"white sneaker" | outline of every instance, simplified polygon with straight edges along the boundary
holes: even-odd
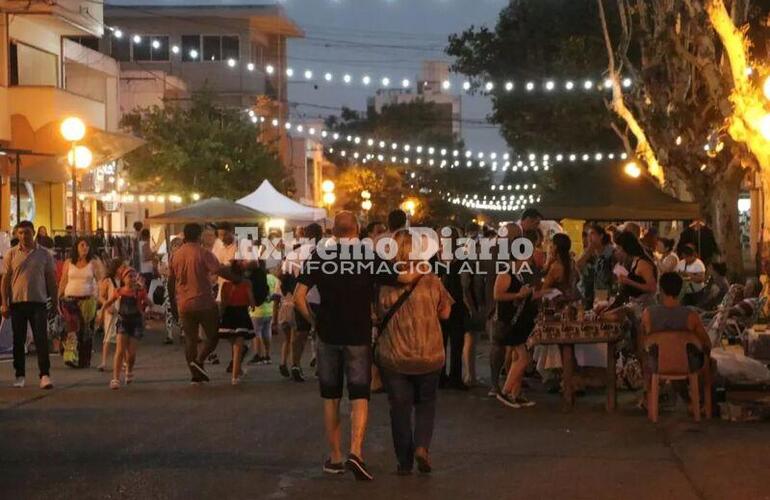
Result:
[[[43,389],[48,390],[53,388],[53,384],[49,376],[45,375],[40,378],[40,388]]]
[[[15,381],[13,385],[14,388],[23,388],[25,385],[25,377],[16,377]]]

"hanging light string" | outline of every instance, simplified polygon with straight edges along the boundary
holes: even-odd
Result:
[[[120,193],[116,191],[106,193],[92,192],[81,192],[77,194],[80,201],[91,200],[95,200],[105,202],[132,203],[138,202],[143,203],[147,202],[154,203],[163,203],[168,202],[174,204],[182,204],[187,199],[191,202],[198,202],[201,198],[200,194],[194,193],[186,196],[182,196],[177,194],[160,193],[144,194]]]
[[[444,200],[451,204],[477,210],[504,211],[516,211],[521,210],[532,204],[541,202],[541,195],[533,193],[528,195],[490,195],[468,194],[444,193],[442,195]]]
[[[448,92],[454,90],[466,94],[478,91],[488,95],[497,94],[523,95],[534,94],[546,95],[559,93],[563,94],[588,95],[612,91],[612,79],[567,79],[559,80],[546,78],[525,80],[498,78],[481,81],[470,79],[458,75],[455,79],[444,79],[438,83],[442,91]],[[407,77],[398,78],[386,75],[352,71],[333,72],[305,67],[301,68],[287,67],[283,71],[288,79],[296,78],[291,83],[309,83],[317,85],[339,85],[347,87],[355,86],[364,88],[375,87],[382,89],[412,89],[417,82]],[[128,38],[134,46],[149,43],[154,51],[162,49],[162,42],[149,35],[124,33],[118,26],[105,26],[115,39]],[[260,70],[270,77],[276,76],[281,70],[271,63],[260,66],[253,62],[244,63],[235,57],[222,60],[228,68],[233,70],[242,66],[249,72]],[[204,60],[199,47],[187,50],[184,56],[194,62]],[[183,48],[178,45],[172,45],[167,49],[175,56],[182,57]],[[623,87],[628,88],[634,84],[629,77],[623,77],[620,82]]]
[[[480,151],[469,149],[462,150],[432,145],[415,145],[371,137],[366,138],[359,135],[343,134],[314,125],[301,124],[258,116],[253,110],[246,110],[253,124],[268,123],[274,128],[282,128],[288,131],[293,131],[306,136],[334,142],[346,142],[353,145],[351,150],[331,147],[328,151],[332,154],[339,149],[338,154],[343,157],[350,157],[382,162],[426,164],[430,165],[459,166],[463,163],[467,166],[496,167],[495,163],[501,164],[508,163],[509,168],[513,166],[512,162],[516,162],[516,166],[523,168],[528,161],[533,168],[535,162],[542,162],[542,168],[552,163],[601,161],[618,159],[625,159],[629,156],[625,152],[563,153],[540,153],[512,154],[508,152],[503,153],[495,151]],[[371,151],[362,151],[367,146]],[[418,155],[422,158],[409,158]]]

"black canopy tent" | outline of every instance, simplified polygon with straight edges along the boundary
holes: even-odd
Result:
[[[601,165],[593,168],[583,168],[562,172],[557,175],[555,188],[546,190],[542,193],[540,202],[536,206],[546,219],[560,220],[565,218],[583,220],[620,221],[634,220],[639,221],[688,220],[700,217],[698,203],[683,202],[663,192],[652,179],[642,177],[634,179],[626,175],[619,165]],[[569,169],[568,165],[561,168]]]

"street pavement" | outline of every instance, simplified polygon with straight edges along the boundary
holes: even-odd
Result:
[[[65,369],[57,356],[53,358],[54,391],[40,391],[36,386],[36,359],[28,357],[28,388],[12,389],[12,364],[0,363],[0,499],[54,498],[59,499],[124,498],[137,499],[259,498],[272,499],[505,499],[509,498],[662,499],[770,499],[770,429],[766,423],[731,423],[715,420],[695,424],[682,409],[664,414],[656,427],[634,408],[632,394],[621,393],[621,408],[614,416],[604,413],[602,391],[581,398],[575,410],[563,413],[559,397],[536,390],[528,393],[539,405],[530,409],[513,410],[487,398],[483,387],[468,392],[440,391],[432,455],[436,471],[431,476],[396,477],[386,397],[378,394],[373,399],[365,452],[376,481],[357,483],[350,474],[340,477],[324,477],[321,468],[325,453],[320,401],[314,378],[301,385],[281,378],[276,366],[251,366],[243,385],[231,386],[225,368],[229,355],[227,345],[221,343],[218,352],[224,363],[210,368],[213,383],[197,387],[189,384],[181,345],[163,346],[158,333],[148,335],[139,348],[136,383],[118,391],[108,390],[109,375],[94,370]],[[486,358],[479,354],[479,370],[486,374]]]

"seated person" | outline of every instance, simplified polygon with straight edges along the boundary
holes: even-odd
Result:
[[[725,263],[719,262],[712,263],[712,272],[704,290],[703,296],[697,305],[698,308],[708,311],[718,307],[729,290],[730,284],[727,278],[727,268]]]
[[[687,331],[692,333],[701,341],[704,351],[688,346],[688,361],[690,372],[700,371],[709,357],[711,343],[699,316],[696,311],[680,304],[679,297],[684,283],[682,277],[676,273],[664,273],[659,280],[661,296],[661,305],[650,306],[642,314],[642,329],[644,336],[659,332],[674,331]],[[657,368],[657,350],[653,348],[649,350],[645,360],[645,383],[649,387],[650,378]],[[683,395],[687,393],[686,386]]]
[[[682,249],[682,258],[675,269],[685,281],[684,290],[684,295],[681,302],[685,305],[692,306],[697,305],[704,295],[706,276],[706,268],[702,260],[698,258],[697,253],[694,246],[687,244]]]
[[[746,285],[736,295],[735,302],[728,312],[728,317],[736,320],[741,329],[753,326],[750,324],[754,317],[755,311],[759,301],[758,295],[760,291],[758,286],[756,280],[747,280]]]

